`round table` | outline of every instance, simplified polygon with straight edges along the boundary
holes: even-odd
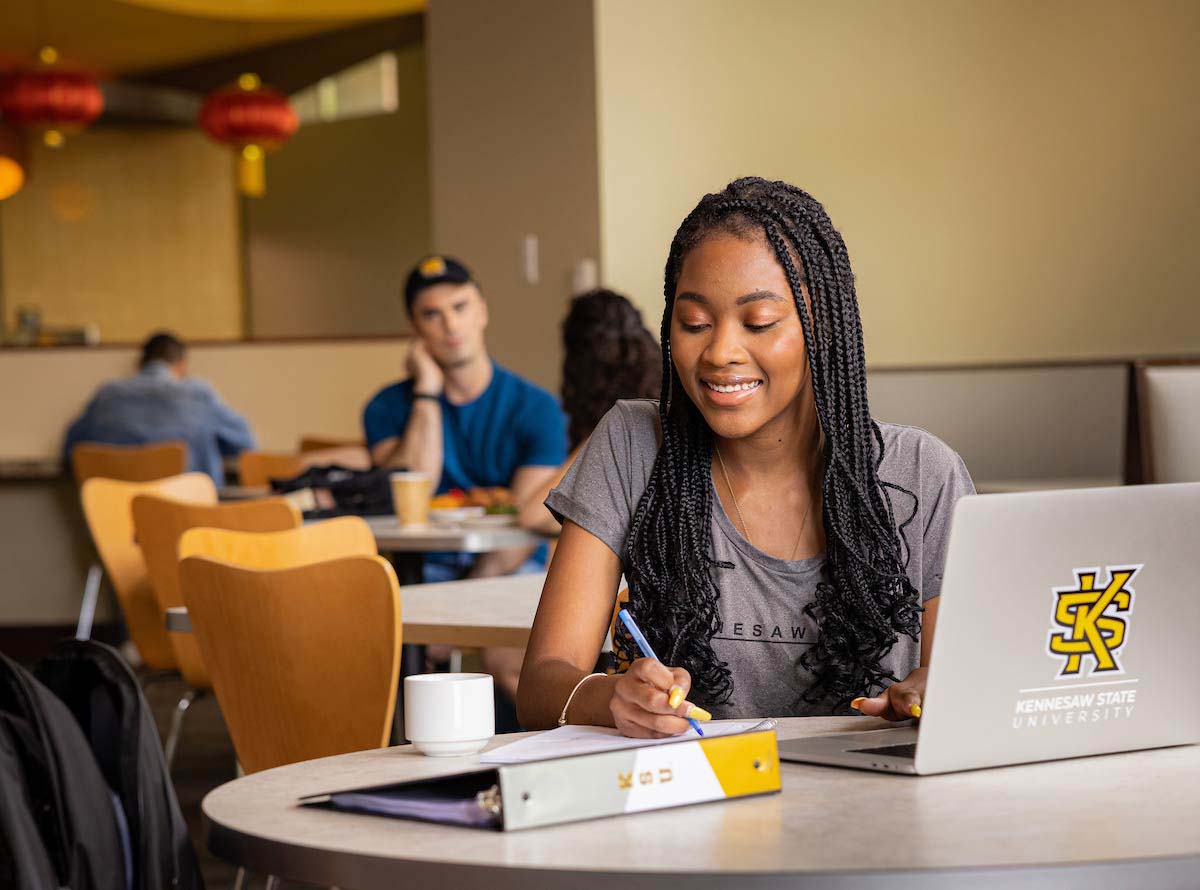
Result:
[[[604,888],[790,888],[1083,887],[1194,887],[1200,879],[1200,745],[925,777],[916,777],[783,763],[783,793],[508,833],[436,825],[296,806],[298,798],[309,794],[455,772],[474,766],[478,758],[429,759],[406,746],[332,757],[248,775],[215,789],[203,801],[212,853],[251,870],[342,888]],[[880,727],[881,721],[865,718],[792,718],[779,721],[780,739]],[[493,739],[494,746],[519,737]]]

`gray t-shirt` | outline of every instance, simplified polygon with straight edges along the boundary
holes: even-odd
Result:
[[[733,679],[732,698],[712,711],[717,717],[807,716],[817,712],[802,697],[808,685],[798,657],[817,635],[816,623],[803,613],[826,569],[824,556],[790,562],[767,554],[749,544],[728,517],[713,490],[712,542],[714,559],[734,563],[734,569],[711,569],[720,594],[720,630],[712,641],[716,656],[728,663]],[[603,418],[560,485],[551,492],[545,504],[561,519],[569,519],[597,537],[617,554],[628,576],[626,541],[632,517],[652,471],[658,449],[658,402],[651,400],[620,401]],[[906,573],[924,600],[939,596],[952,507],[959,497],[975,492],[962,459],[938,438],[919,428],[880,423],[886,451],[879,473],[880,480],[896,484],[918,496],[918,511],[903,533],[909,556]],[[900,679],[919,665],[920,644],[902,635],[882,664]],[[913,511],[912,498],[889,489],[897,524],[903,523]]]

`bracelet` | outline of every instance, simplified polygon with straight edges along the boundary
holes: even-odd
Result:
[[[421,399],[428,399],[440,402],[440,395],[434,395],[436,394],[414,392],[413,397],[414,400]]]
[[[593,673],[587,675],[580,679],[573,689],[568,697],[558,720],[558,726],[563,727],[567,722],[567,711],[575,695],[585,682],[595,677],[605,676],[605,674],[599,673]]]

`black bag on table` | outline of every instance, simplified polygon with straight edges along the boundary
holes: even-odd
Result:
[[[0,653],[0,726],[4,727],[1,760],[7,770],[18,764],[20,773],[10,785],[8,774],[2,777],[6,813],[4,847],[22,861],[13,864],[13,870],[33,890],[44,877],[45,860],[53,867],[56,885],[74,890],[120,890],[127,887],[124,850],[117,822],[117,807],[86,740],[69,709],[28,671]],[[30,845],[29,826],[34,825],[41,843],[41,852]],[[8,796],[9,787],[18,793]]]
[[[354,470],[335,465],[310,467],[303,473],[291,479],[270,481],[272,492],[283,494],[304,489],[312,489],[321,501],[321,492],[327,492],[332,506],[321,509],[304,511],[306,518],[325,518],[342,515],[387,515],[394,511],[389,477],[393,469],[377,468],[369,470]]]
[[[203,879],[166,765],[161,742],[148,704],[132,670],[114,648],[93,640],[66,640],[36,666],[34,675],[65,703],[85,737],[106,784],[118,795],[130,838],[131,890],[203,890]]]

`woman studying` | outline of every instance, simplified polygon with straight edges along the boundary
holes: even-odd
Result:
[[[530,729],[565,722],[614,726],[629,736],[658,737],[685,732],[688,714],[738,717],[847,713],[847,707],[895,720],[918,716],[936,613],[945,545],[953,503],[974,489],[961,459],[943,443],[923,430],[875,422],[869,413],[861,326],[848,252],[823,207],[804,191],[786,184],[746,177],[701,200],[676,232],[666,266],[662,328],[663,380],[661,400],[619,402],[606,416],[546,505],[563,519],[563,533],[546,583],[525,658],[518,704],[521,723]],[[590,675],[610,622],[621,573],[630,583],[629,611],[662,661],[643,658],[618,635],[618,654],[631,662],[628,670],[612,676]]]

